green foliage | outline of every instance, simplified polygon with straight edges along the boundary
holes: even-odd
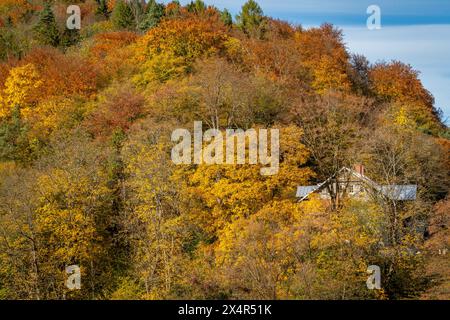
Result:
[[[65,28],[64,32],[62,33],[61,38],[60,44],[63,48],[67,48],[72,46],[78,44],[81,39],[80,31],[77,29],[71,29]]]
[[[60,36],[55,17],[51,7],[51,3],[49,1],[44,2],[44,6],[43,10],[40,14],[39,21],[34,28],[35,37],[41,44],[46,45],[50,45],[56,47],[60,44]]]
[[[155,2],[157,1],[155,0],[151,0],[147,5],[145,14],[144,15],[141,22],[140,22],[138,27],[142,31],[146,31],[149,29],[156,27],[162,18],[165,14],[165,8],[163,4]]]
[[[21,119],[19,109],[18,107],[14,109],[10,118],[0,122],[0,161],[11,161],[26,162],[30,156],[30,146],[27,134],[27,129]]]
[[[108,0],[97,0],[97,4],[98,6],[96,12],[96,14],[103,16],[105,18],[109,18],[109,17],[111,13],[108,7]]]
[[[232,16],[230,12],[226,9],[224,9],[221,13],[221,19],[223,23],[227,26],[232,26],[233,22]]]
[[[193,13],[197,13],[197,14],[201,13],[205,11],[206,7],[205,3],[201,0],[195,0],[195,2],[193,1],[190,2],[187,6],[188,11]]]
[[[134,17],[133,12],[129,4],[123,0],[118,0],[113,10],[111,18],[113,23],[116,28],[121,29],[133,29],[134,27],[135,21]]]
[[[23,36],[18,30],[8,27],[0,28],[0,60],[7,60],[14,57],[20,59],[24,53],[26,49],[27,45],[26,41],[24,41]]]
[[[252,0],[248,0],[243,6],[240,14],[236,17],[237,25],[242,31],[248,35],[260,37],[264,36],[266,19],[263,12],[263,11],[256,1]]]

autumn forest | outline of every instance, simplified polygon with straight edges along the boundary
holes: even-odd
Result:
[[[268,17],[257,2],[242,0],[242,10],[237,16],[198,0],[184,6],[177,1],[163,4],[153,0],[0,0],[0,299],[84,299],[145,299],[450,299],[449,216],[450,132],[430,92],[420,83],[419,71],[400,61],[371,61],[348,50],[342,30],[325,22],[319,27],[306,28]],[[179,127],[192,129],[195,121],[201,121],[204,129],[279,129],[279,169],[276,175],[260,175],[261,164],[176,164],[171,160],[172,132]],[[327,202],[316,193],[299,202],[297,187],[316,185],[357,164],[363,164],[366,176],[382,185],[416,185],[417,193],[414,200],[402,201],[375,195],[364,200],[350,197],[333,197]],[[66,266],[79,265],[82,287],[73,291],[66,286]],[[382,287],[370,291],[366,284],[368,265],[380,266]],[[68,28],[68,6],[80,7],[81,28]]]

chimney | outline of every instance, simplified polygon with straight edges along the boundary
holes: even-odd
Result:
[[[364,166],[361,164],[357,164],[355,165],[354,166],[354,171],[363,176],[364,176],[365,172],[364,174],[365,169],[364,171]]]

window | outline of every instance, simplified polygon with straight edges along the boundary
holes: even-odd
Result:
[[[354,192],[354,185],[349,185],[348,188],[348,192],[349,194],[353,194]]]

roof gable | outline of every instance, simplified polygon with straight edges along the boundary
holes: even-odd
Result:
[[[393,200],[402,201],[415,200],[417,196],[417,185],[385,185],[381,186],[366,176],[346,167],[343,167],[335,174],[320,184],[308,186],[298,186],[296,196],[301,199],[298,201],[302,201],[309,197],[311,194],[319,190],[323,189],[323,187],[330,183],[334,177],[341,175],[345,173],[349,174],[370,187],[379,193]]]

